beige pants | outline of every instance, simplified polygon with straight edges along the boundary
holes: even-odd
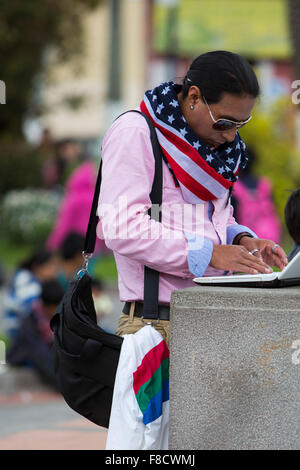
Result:
[[[122,313],[120,317],[118,327],[115,334],[122,336],[125,334],[131,334],[135,333],[143,327],[147,321],[146,318],[143,323],[140,317],[134,317],[133,313],[135,304],[136,303],[132,302],[129,315]],[[158,332],[162,335],[166,342],[169,348],[169,334],[170,336],[169,327],[169,320],[159,320],[159,322],[154,321],[153,325]]]

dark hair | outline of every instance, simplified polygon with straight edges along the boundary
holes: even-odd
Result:
[[[33,270],[35,267],[40,266],[45,264],[53,257],[53,253],[43,248],[34,252],[25,260],[21,263],[20,268],[23,269]]]
[[[216,103],[220,101],[223,93],[227,92],[236,95],[248,94],[256,98],[260,93],[259,85],[255,74],[249,63],[241,56],[235,53],[224,51],[213,51],[201,55],[193,61],[183,81],[182,91],[183,97],[187,96],[189,88],[193,85],[197,86],[205,97],[208,103]]]
[[[92,278],[91,285],[92,285],[92,289],[95,288],[93,289],[103,290],[104,286],[104,285],[101,279],[97,278],[98,279]]]
[[[248,144],[246,150],[248,156],[248,160],[245,168],[241,169],[239,172],[239,176],[242,175],[248,175],[252,173],[254,165],[257,159],[257,155],[253,147],[249,147]]]
[[[84,243],[85,239],[81,234],[75,232],[71,232],[64,240],[60,248],[60,253],[61,257],[65,260],[69,260],[73,258],[77,255],[82,253],[84,247]]]
[[[50,281],[46,281],[41,284],[41,298],[42,300],[45,305],[56,305],[58,306],[64,294],[63,288],[59,282],[60,281],[54,280],[48,280]]]
[[[286,204],[285,209],[285,219],[288,230],[290,235],[296,244],[300,245],[300,188],[296,189],[290,196]]]

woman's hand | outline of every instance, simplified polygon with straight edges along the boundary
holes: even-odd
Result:
[[[265,239],[250,238],[250,237],[245,236],[240,239],[239,246],[245,247],[249,252],[253,250],[258,249],[259,251],[252,254],[257,258],[262,260],[270,266],[276,266],[282,271],[288,263],[286,255],[283,249],[273,241]],[[273,246],[276,245],[276,247]]]
[[[265,274],[270,273],[274,270],[267,264],[263,261],[262,257],[255,256],[249,253],[249,250],[245,246],[235,245],[214,245],[213,251],[210,263],[210,266],[216,269],[228,271],[234,271],[243,272],[249,274],[256,274],[261,273]],[[258,246],[256,246],[251,249],[254,249]]]

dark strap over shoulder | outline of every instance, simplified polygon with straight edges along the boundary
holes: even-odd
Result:
[[[130,112],[136,112],[142,115],[146,120],[150,130],[150,136],[155,162],[155,172],[150,197],[153,206],[153,210],[149,209],[148,213],[154,220],[161,221],[161,212],[160,208],[162,203],[162,160],[164,157],[156,133],[155,129],[149,117],[137,110],[127,111]],[[145,265],[144,272],[144,304],[143,317],[149,319],[158,319],[158,301],[159,279],[159,272],[150,268]],[[97,214],[98,203],[100,191],[102,172],[102,159],[101,161],[98,174],[95,189],[91,211],[85,239],[84,250],[85,254],[91,254],[94,252],[96,240],[96,231],[99,218]]]
[[[85,238],[84,249],[85,254],[91,254],[94,252],[96,241],[96,231],[99,218],[97,214],[98,203],[100,191],[101,182],[102,174],[102,160],[101,160],[97,178],[93,199],[89,220]]]

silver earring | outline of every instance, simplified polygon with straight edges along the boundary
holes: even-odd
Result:
[[[193,110],[194,110],[194,105],[190,105],[190,109]]]

